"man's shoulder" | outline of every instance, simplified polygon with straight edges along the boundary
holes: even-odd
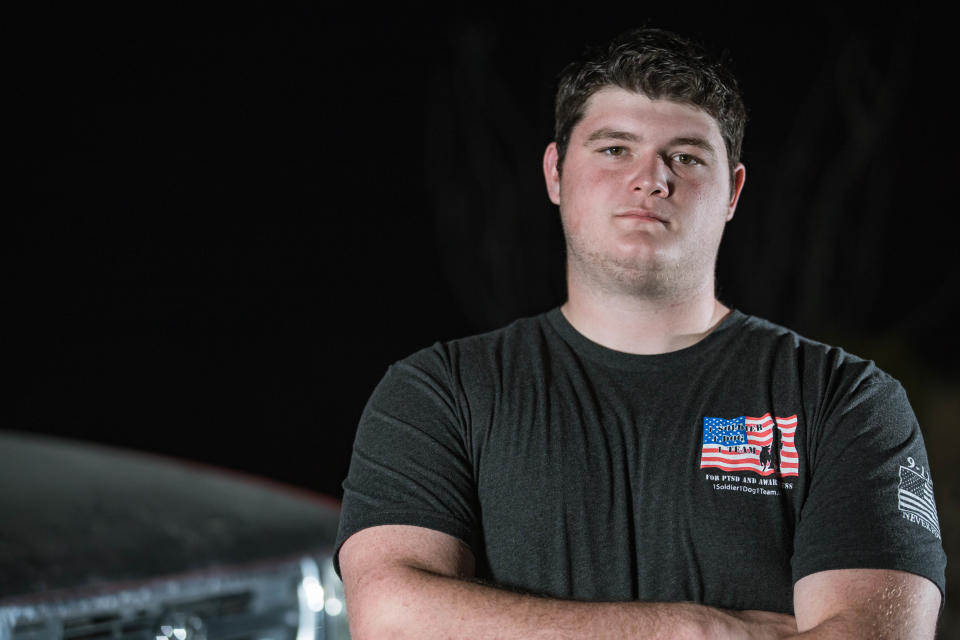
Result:
[[[506,379],[515,380],[519,377],[536,376],[558,341],[549,319],[550,311],[535,316],[520,318],[501,328],[455,339],[438,341],[395,362],[390,366],[378,389],[383,394],[408,398],[424,391],[448,398],[479,393],[485,394],[503,387]]]
[[[550,317],[556,310],[552,310],[540,314],[519,318],[500,328],[458,338],[438,341],[413,353],[396,364],[422,364],[444,362],[450,363],[464,359],[479,359],[485,361],[492,357],[498,358],[504,355],[519,355],[521,351],[534,347],[549,340],[549,336],[552,332]]]
[[[899,381],[883,370],[871,359],[852,353],[842,346],[806,336],[795,330],[761,317],[742,313],[743,320],[739,326],[742,347],[759,359],[767,355],[796,368],[808,377],[813,376],[824,379],[842,379],[855,386],[870,386],[878,384],[899,386]]]

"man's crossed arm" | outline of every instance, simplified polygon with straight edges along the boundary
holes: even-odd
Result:
[[[349,537],[340,550],[339,559],[345,587],[352,635],[355,639],[406,638],[534,639],[539,638],[817,638],[933,638],[941,596],[935,584],[924,578],[900,571],[855,569],[819,572],[801,579],[794,587],[795,616],[761,611],[728,611],[691,603],[661,603],[639,602],[603,603],[565,601],[514,593],[474,582],[474,559],[470,550],[455,538],[433,530],[411,526],[389,525],[367,528]]]

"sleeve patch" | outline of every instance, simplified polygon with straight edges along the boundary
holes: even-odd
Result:
[[[899,469],[898,506],[902,517],[922,527],[935,535],[937,539],[941,539],[938,517],[934,498],[932,480],[922,467],[917,467],[913,458],[907,457],[907,467],[901,465]]]

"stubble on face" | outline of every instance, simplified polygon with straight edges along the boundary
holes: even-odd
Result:
[[[596,291],[604,294],[656,300],[687,297],[696,293],[705,285],[702,273],[714,271],[717,253],[702,245],[675,260],[669,260],[652,253],[619,256],[592,248],[592,244],[579,242],[583,237],[568,232],[564,223],[567,257],[567,277]]]
[[[567,248],[567,271],[569,283],[599,293],[660,300],[706,294],[713,296],[715,266],[720,238],[730,213],[730,191],[723,142],[715,122],[706,114],[694,108],[667,101],[651,101],[644,96],[616,88],[604,89],[590,98],[583,121],[577,125],[568,147],[563,176],[556,172],[557,184],[554,200],[559,205]],[[663,227],[653,224],[634,225],[612,221],[611,216],[621,209],[635,207],[664,213]],[[696,146],[674,141],[707,140],[712,151],[704,158],[707,166],[684,166],[672,163],[675,151],[684,156],[702,153]],[[659,195],[644,194],[640,184],[647,178],[660,187]],[[603,156],[605,147],[618,146],[617,160]],[[649,175],[661,171],[655,179]]]

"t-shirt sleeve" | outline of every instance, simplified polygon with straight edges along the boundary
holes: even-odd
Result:
[[[822,570],[852,568],[872,568],[902,570],[923,576],[934,582],[943,594],[945,589],[945,562],[929,464],[919,425],[902,386],[886,374],[878,373],[862,378],[832,406],[822,407],[825,418],[814,424],[807,435],[811,481],[800,511],[794,542],[793,581]]]
[[[475,548],[478,540],[476,493],[463,419],[441,346],[437,345],[392,366],[372,394],[361,416],[343,496],[334,562],[339,574],[338,550],[345,540],[362,529],[380,525],[415,525],[444,532]]]

